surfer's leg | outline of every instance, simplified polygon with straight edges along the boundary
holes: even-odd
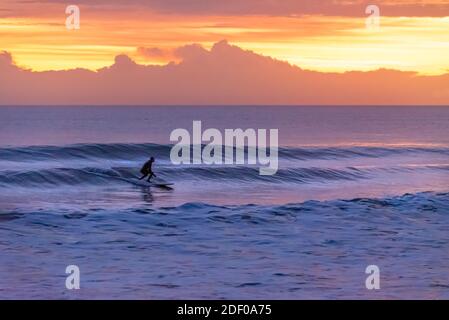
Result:
[[[154,175],[154,172],[153,174],[152,172],[147,180],[149,183],[151,179]]]
[[[143,175],[141,178],[138,179],[140,180],[144,179],[148,174]]]

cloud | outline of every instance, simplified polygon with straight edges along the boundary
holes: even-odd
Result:
[[[142,47],[138,47],[137,52],[138,55],[143,57],[152,58],[166,58],[174,56],[170,50],[165,50],[160,48],[154,47],[148,48]]]
[[[153,62],[163,61],[168,62],[177,62],[195,60],[199,60],[205,58],[209,52],[205,49],[199,44],[194,43],[173,49],[163,49],[156,47],[152,47],[148,48],[142,47],[137,48],[136,53],[138,57],[142,57]]]
[[[12,55],[8,52],[4,51],[0,51],[0,80],[2,77],[2,73],[4,77],[5,76],[11,73],[15,72],[19,72],[20,70],[14,63]],[[0,83],[0,93],[1,91],[1,87],[2,85],[0,81]],[[1,96],[0,99],[1,101]]]
[[[188,45],[175,50],[183,61],[162,66],[144,66],[136,63],[126,55],[117,56],[113,65],[96,71],[81,70],[34,72],[16,67],[10,54],[3,52],[0,56],[0,104],[5,105],[28,104],[58,105],[71,104],[155,105],[176,104],[305,104],[349,104],[353,105],[362,104],[416,104],[420,105],[439,104],[449,104],[449,75],[435,76],[420,76],[414,73],[388,70],[381,70],[369,72],[323,73],[304,70],[284,62],[243,50],[222,40],[208,50],[198,45]]]
[[[1,52],[0,53],[0,66],[11,66],[13,63],[12,56],[9,52],[3,51]]]
[[[184,46],[183,46],[175,50],[175,55],[180,58],[184,61],[197,61],[206,58],[209,54],[209,52],[200,45],[198,44],[192,44]]]
[[[135,56],[141,60],[148,61],[154,64],[165,64],[171,62],[179,62],[182,58],[178,52],[177,54],[177,49],[170,48],[148,47],[138,47]]]
[[[122,54],[115,57],[114,62],[115,60],[113,67],[122,69],[130,69],[136,66],[137,65],[131,58],[126,55]]]
[[[223,15],[304,15],[313,14],[347,16],[363,16],[366,6],[373,3],[367,0],[250,0],[158,0],[77,0],[77,4],[92,7],[99,7],[116,8],[122,10],[127,7],[130,8],[135,7],[148,9],[152,11],[167,14],[192,14],[196,15],[200,14]],[[384,15],[395,16],[447,16],[449,13],[449,3],[445,0],[377,0],[375,4],[381,7]],[[29,3],[66,3],[66,0],[30,0]]]

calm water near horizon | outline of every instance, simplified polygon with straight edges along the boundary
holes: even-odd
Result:
[[[31,107],[0,107],[0,298],[180,298],[276,299],[343,298],[449,298],[449,107],[258,107],[254,106],[180,107],[56,107],[35,106]],[[204,128],[279,129],[279,170],[275,176],[259,176],[257,167],[244,165],[211,166],[203,165],[173,165],[170,161],[170,133],[177,128],[192,130],[193,120],[201,120]],[[126,182],[139,174],[140,165],[150,156],[156,156],[155,171],[159,178],[175,183],[173,190],[143,187]],[[65,290],[65,267],[72,263],[81,268],[81,291]],[[372,264],[379,265],[381,272],[381,291],[368,291],[365,287],[365,267]]]
[[[6,146],[31,145],[59,145],[81,143],[169,143],[170,132],[177,128],[191,129],[193,120],[201,120],[205,128],[216,128],[222,130],[226,128],[278,128],[280,132],[280,142],[281,146],[354,145],[390,145],[394,144],[417,145],[415,144],[449,146],[449,130],[448,125],[449,107],[433,106],[426,107],[346,106],[312,106],[308,107],[282,106],[200,106],[196,107],[182,106],[77,106],[52,106],[48,107],[36,106],[0,106],[0,145]]]

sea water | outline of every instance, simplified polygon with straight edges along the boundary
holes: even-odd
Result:
[[[17,107],[0,107],[0,298],[122,298],[145,299],[176,298],[278,299],[325,298],[449,298],[449,107],[321,107],[245,106],[195,107],[191,106],[167,107],[98,106],[68,107],[49,106]],[[246,165],[173,165],[170,160],[170,133],[177,128],[188,128],[198,119],[208,128],[227,129],[279,129],[279,169],[274,176],[260,176],[257,167]],[[160,179],[174,183],[173,190],[137,186],[126,181],[139,175],[140,166],[151,156],[155,157],[154,171]],[[381,290],[367,290],[365,268],[376,264],[380,271]],[[70,264],[80,268],[80,290],[67,290],[65,269]]]

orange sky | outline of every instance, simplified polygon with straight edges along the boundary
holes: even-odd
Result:
[[[285,61],[305,69],[329,72],[342,72],[352,70],[374,70],[380,68],[414,71],[428,75],[437,75],[449,72],[449,1],[437,0],[422,1],[414,0],[376,0],[381,10],[381,25],[379,30],[368,30],[365,25],[365,8],[369,1],[355,0],[278,0],[230,0],[226,1],[208,0],[117,0],[84,0],[72,1],[81,7],[81,29],[69,31],[65,27],[65,8],[68,2],[59,0],[23,1],[1,0],[0,5],[0,49],[9,52],[17,65],[37,71],[81,68],[98,69],[112,64],[117,54],[126,54],[141,64],[165,64],[172,60],[180,61],[174,49],[189,43],[198,43],[209,49],[217,41],[224,39],[244,49]]]

